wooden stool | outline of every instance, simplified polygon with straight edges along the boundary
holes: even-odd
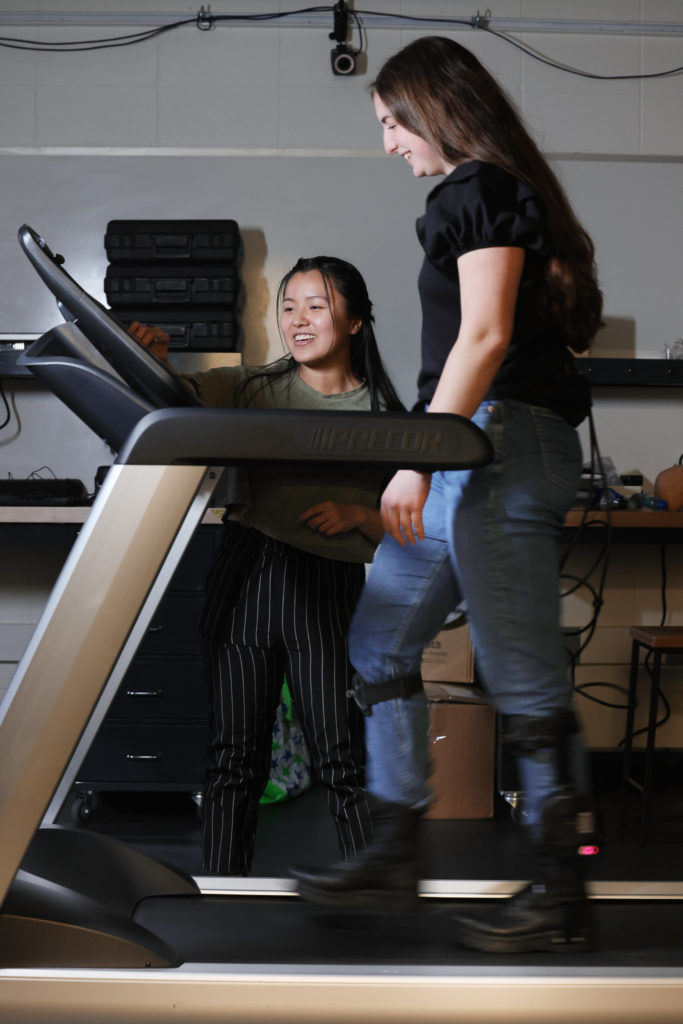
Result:
[[[664,627],[631,627],[632,647],[622,781],[622,816],[625,810],[626,788],[628,784],[640,793],[642,798],[640,828],[640,842],[644,846],[650,807],[658,706],[659,702],[661,658],[664,654],[683,651],[683,626]],[[652,653],[651,685],[644,774],[642,782],[632,778],[631,768],[640,648]]]

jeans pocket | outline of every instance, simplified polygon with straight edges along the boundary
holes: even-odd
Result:
[[[576,430],[562,417],[550,410],[538,407],[531,408],[537,438],[542,469],[546,481],[570,496],[575,495],[580,478],[582,462],[581,447]]]

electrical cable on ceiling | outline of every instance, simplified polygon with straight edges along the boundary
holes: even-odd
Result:
[[[638,74],[608,75],[584,71],[562,64],[544,56],[522,43],[502,33],[486,27],[486,32],[503,40],[533,59],[543,64],[575,76],[591,79],[612,81],[619,80],[631,80],[652,79],[671,76],[683,72],[683,66],[670,69],[664,71]]]
[[[154,39],[171,30],[192,25],[205,32],[220,23],[237,22],[267,22],[313,14],[334,14],[334,6],[318,5],[289,11],[233,15],[227,14],[214,14],[202,7],[196,16],[182,19],[160,26],[126,35],[87,40],[43,43],[38,41],[0,35],[0,47],[41,52],[80,52],[134,45]],[[413,23],[436,25],[447,27],[459,26],[488,33],[511,45],[535,61],[568,74],[589,79],[611,81],[624,80],[646,80],[673,76],[683,73],[683,65],[661,71],[635,74],[611,75],[586,71],[555,61],[507,34],[491,27],[489,13],[477,14],[471,18],[433,17],[361,9],[355,10],[347,8],[346,13],[352,17],[360,36],[360,48],[352,52],[357,56],[363,52],[367,42],[367,31],[362,22],[363,16],[387,20],[391,19]]]

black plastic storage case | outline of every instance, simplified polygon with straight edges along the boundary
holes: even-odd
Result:
[[[109,222],[105,236],[105,249],[110,263],[139,261],[144,263],[183,260],[189,260],[198,262],[219,261],[225,264],[240,263],[242,256],[242,241],[237,222],[231,219],[221,220],[114,220]]]
[[[186,309],[155,308],[153,312],[154,325],[160,328],[169,335],[169,350],[216,351],[237,351],[240,339],[240,324],[238,310],[225,308],[199,309],[191,307]],[[146,323],[152,314],[149,308],[122,308],[116,311],[116,319],[127,327],[134,321]]]
[[[114,310],[133,305],[154,308],[158,306],[195,305],[199,306],[214,305],[233,307],[238,304],[241,286],[238,268],[216,264],[198,264],[190,261],[179,264],[110,264],[107,268],[104,287],[108,302]]]
[[[213,220],[185,220],[113,220],[108,223],[105,235],[105,249],[110,260],[104,284],[107,301],[119,320],[125,325],[137,321],[157,326],[169,333],[171,350],[238,351],[241,345],[240,315],[244,293],[240,269],[243,245],[237,222],[231,219]]]

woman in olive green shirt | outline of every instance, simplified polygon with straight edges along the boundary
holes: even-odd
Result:
[[[349,857],[363,849],[373,832],[364,790],[364,733],[361,713],[347,694],[353,680],[345,643],[348,625],[382,530],[378,508],[384,478],[378,469],[251,467],[236,474],[240,482],[226,518],[224,543],[211,573],[201,628],[209,683],[211,743],[204,798],[204,871],[245,875],[251,867],[259,799],[269,776],[273,724],[285,676],[308,744],[314,776],[325,787],[343,855]],[[277,301],[280,332],[290,354],[264,367],[221,367],[187,378],[206,406],[362,412],[403,409],[383,366],[374,336],[372,307],[362,275],[347,262],[329,256],[299,260],[280,284]]]

